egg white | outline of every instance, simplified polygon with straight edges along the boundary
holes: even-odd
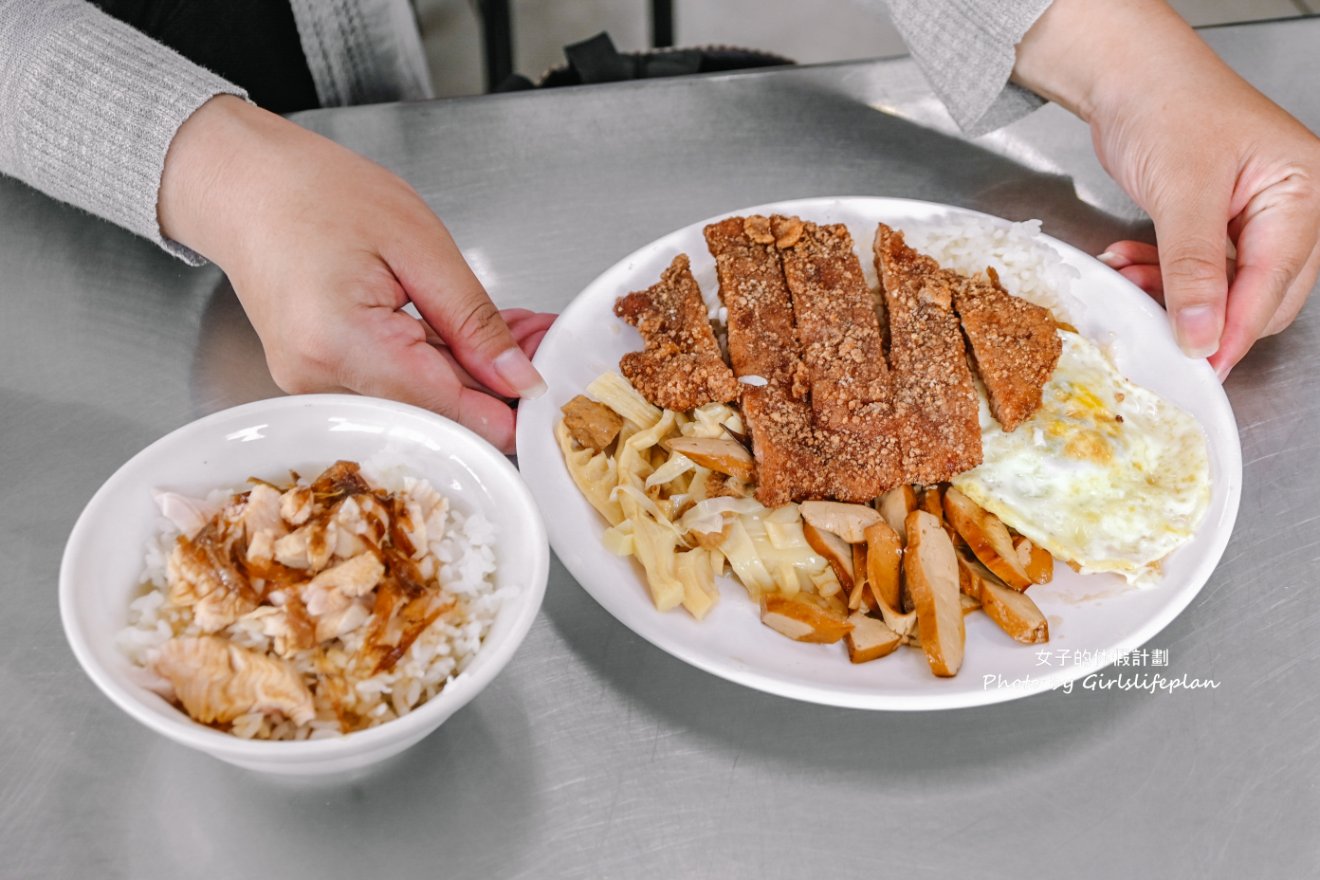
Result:
[[[1076,564],[1083,573],[1116,572],[1134,583],[1148,581],[1159,571],[1159,562],[1193,535],[1209,504],[1210,482],[1207,440],[1193,416],[1123,377],[1096,344],[1075,333],[1061,331],[1063,346],[1059,363],[1044,389],[1041,409],[1011,433],[1003,431],[981,395],[980,414],[984,460],[980,466],[953,478],[953,486],[1056,557]]]

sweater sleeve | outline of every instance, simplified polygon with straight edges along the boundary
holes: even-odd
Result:
[[[1052,0],[883,0],[912,55],[961,129],[971,138],[988,132],[1026,115],[1045,102],[1041,97],[1009,81],[1016,58],[1016,46]]]
[[[157,200],[166,154],[175,133],[194,111],[216,94],[246,95],[242,90],[82,0],[0,0],[0,172],[17,178],[59,200],[73,204],[151,240],[193,265],[203,262],[194,252],[162,236],[157,215]]]

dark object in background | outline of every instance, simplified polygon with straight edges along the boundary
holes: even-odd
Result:
[[[513,34],[514,18],[510,0],[471,0],[481,26],[484,47],[486,87],[487,91],[497,91],[513,74],[514,43]],[[674,0],[650,0],[651,46],[658,48],[673,46],[674,37]]]
[[[735,47],[715,46],[675,49],[657,49],[644,52],[619,53],[607,33],[601,33],[587,40],[566,46],[564,51],[568,64],[549,70],[537,83],[519,74],[511,75],[494,91],[503,92],[586,84],[726,71],[794,64],[791,59],[762,51]]]
[[[248,91],[253,102],[274,113],[288,113],[320,106],[290,5],[286,0],[92,0],[98,8]]]

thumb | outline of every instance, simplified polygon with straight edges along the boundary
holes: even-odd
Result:
[[[505,321],[442,224],[437,224],[440,235],[428,238],[425,243],[386,256],[394,273],[423,318],[445,342],[462,367],[484,386],[507,397],[535,398],[546,390],[545,382],[519,346]]]
[[[1226,269],[1228,201],[1230,186],[1219,187],[1207,182],[1195,191],[1179,193],[1174,204],[1158,211],[1152,210],[1159,247],[1165,304],[1178,345],[1189,358],[1206,358],[1218,350],[1224,326],[1228,285]]]

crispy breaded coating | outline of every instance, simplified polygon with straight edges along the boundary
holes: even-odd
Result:
[[[620,432],[624,420],[608,406],[592,400],[582,395],[577,395],[562,407],[561,411],[564,415],[564,423],[570,435],[578,444],[595,452],[601,452],[611,444]]]
[[[890,365],[894,375],[896,423],[902,455],[903,482],[926,484],[942,482],[981,463],[982,455],[977,402],[961,331],[952,309],[953,290],[960,276],[940,269],[934,260],[907,247],[902,234],[881,223],[874,242],[875,259],[885,293],[890,335]]]
[[[809,377],[812,406],[820,425],[843,429],[853,422],[867,404],[891,401],[892,388],[883,350],[883,339],[876,311],[848,230],[843,224],[822,226],[793,217],[776,216],[771,220],[792,302],[795,326]]]
[[[720,297],[727,311],[727,336],[730,359],[737,376],[759,376],[766,380],[764,387],[746,387],[742,399],[742,411],[749,430],[757,466],[757,499],[769,507],[779,506],[800,495],[802,486],[813,465],[813,427],[810,407],[806,401],[807,387],[793,324],[792,305],[767,217],[732,217],[706,227],[704,233],[716,266]]]
[[[736,376],[759,376],[769,381],[792,385],[801,367],[795,333],[792,306],[768,218],[761,216],[732,217],[706,227],[704,233],[710,251],[715,260],[720,298],[728,313],[727,335],[729,357]]]
[[[845,229],[814,227],[804,242],[805,225],[798,219],[755,216],[730,218],[707,227],[704,234],[716,262],[721,298],[728,311],[729,352],[736,374],[764,376],[768,384],[743,391],[742,412],[751,432],[758,473],[757,499],[771,508],[793,500],[824,497],[866,502],[898,482],[898,448],[894,433],[878,320]],[[813,334],[815,370],[802,358],[802,318],[784,271],[790,259],[803,292],[805,315]],[[854,369],[858,362],[834,363],[837,357],[863,357],[877,355],[880,363]],[[819,376],[823,408],[813,408]],[[860,334],[843,326],[849,323],[863,325]]]
[[[848,500],[863,500],[880,494],[902,481],[901,454],[894,421],[893,388],[884,353],[883,338],[872,295],[866,283],[847,228],[841,224],[822,226],[792,217],[775,216],[771,221],[793,305],[795,324],[810,387],[810,396],[817,432],[817,447],[830,463],[823,471],[833,490],[828,497],[848,496]],[[832,437],[833,432],[845,432],[856,437]]]
[[[745,390],[742,402],[743,415],[751,433],[754,453],[757,461],[757,500],[771,508],[793,501],[824,498],[863,503],[874,500],[880,483],[868,439],[862,434],[822,429],[813,424],[810,405],[792,396],[781,383]]]
[[[646,290],[631,293],[615,302],[615,314],[638,328],[645,344],[644,351],[628,353],[620,360],[620,370],[649,402],[663,408],[684,411],[713,402],[727,402],[737,399],[741,389],[732,372],[722,359],[699,288],[691,273],[688,256],[680,253],[664,272],[659,282]]]
[[[1041,406],[1043,386],[1049,379],[1060,356],[1062,345],[1053,316],[1049,310],[1008,293],[999,283],[991,267],[988,278],[980,275],[963,279],[953,289],[953,304],[967,339],[975,368],[986,389],[990,409],[1005,431],[1011,432]]]
[[[743,415],[751,435],[753,451],[757,467],[756,499],[769,508],[778,507],[801,496],[804,483],[810,478],[813,461],[813,429],[809,404],[792,397],[782,382],[776,382],[762,387],[750,387],[745,390],[742,401]]]

